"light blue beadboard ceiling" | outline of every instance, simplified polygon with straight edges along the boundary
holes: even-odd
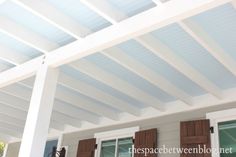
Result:
[[[221,46],[225,51],[227,53],[233,57],[236,61],[236,34],[236,12],[234,7],[230,4],[226,4],[226,5],[221,6],[208,11],[198,15],[190,18],[191,19],[195,20],[198,24],[202,26],[207,33],[217,42],[217,44]]]
[[[100,16],[83,4],[78,0],[49,0],[48,2],[55,7],[61,11],[61,12],[70,17],[76,21],[83,26],[89,29],[93,32],[95,32],[111,25],[110,23]]]
[[[182,89],[186,92],[193,96],[200,95],[204,94],[206,92],[203,90],[197,85],[183,75],[177,71],[164,61],[145,48],[134,40],[131,40],[126,42],[119,45],[117,46],[127,54],[140,62],[154,71],[158,74],[160,74],[166,78],[168,80],[178,87]]]
[[[0,58],[0,72],[4,71],[10,68],[14,67],[15,66],[5,61]]]
[[[76,40],[67,34],[51,25],[40,18],[27,11],[16,4],[10,1],[6,1],[6,2],[0,5],[0,15],[6,17],[11,20],[33,32],[36,33],[41,36],[48,40],[56,43],[61,46],[62,46]]]
[[[135,74],[125,68],[124,68],[101,54],[97,53],[99,54],[96,54],[86,57],[87,60],[92,62],[96,64],[95,65],[100,67],[106,71],[118,77],[119,78],[124,80],[136,87],[159,99],[164,102],[175,100],[174,98],[170,96],[160,89],[152,84],[141,78]]]
[[[24,44],[14,39],[9,36],[2,33],[0,33],[0,45],[6,47],[7,47],[20,54],[21,55],[25,56],[30,59],[32,59],[38,56],[42,55],[42,53],[38,51],[31,47],[27,46]]]
[[[156,6],[154,2],[151,0],[108,0],[113,6],[126,15],[129,16],[129,17],[144,11],[154,7]]]
[[[141,108],[145,106],[143,103],[128,96],[123,93],[120,92],[113,88],[106,85],[105,84],[98,81],[85,74],[82,73],[68,66],[62,66],[61,68],[62,72],[68,75],[86,83],[97,88],[102,91],[110,94],[122,100],[134,105],[135,106],[141,107]]]
[[[208,97],[213,98],[217,101],[222,102],[218,97],[218,93],[223,93],[223,102],[228,100],[228,91],[235,90],[236,84],[236,76],[234,75],[215,58],[178,24],[180,21],[147,33],[159,40],[172,51],[172,53],[192,67],[201,75],[206,78],[205,82],[198,78],[196,80],[188,78],[191,74],[187,69],[185,75],[174,67],[156,55],[148,49],[134,39],[129,40],[114,46],[133,59],[151,70],[155,73],[147,76],[151,78],[144,79],[141,75],[141,73],[148,74],[140,70],[138,75],[112,60],[100,52],[97,52],[85,57],[82,66],[71,65],[71,63],[59,67],[61,73],[66,74],[58,80],[57,92],[64,92],[61,98],[55,98],[57,103],[63,107],[61,113],[80,122],[89,121],[88,119],[80,120],[80,114],[83,113],[93,118],[110,118],[106,115],[98,115],[97,111],[90,110],[81,103],[77,106],[77,100],[71,100],[71,104],[64,99],[67,96],[82,98],[98,107],[103,107],[118,114],[125,112],[129,116],[145,117],[145,111],[152,109],[157,111],[151,113],[155,116],[160,113],[159,108],[164,107],[169,115],[169,108],[172,104],[183,105],[198,105],[196,99],[202,101],[200,96]],[[94,34],[100,30],[115,28],[120,24],[112,24],[100,15],[84,4],[79,0],[48,0],[44,3],[53,7],[74,23],[71,27],[67,25],[62,26],[64,31],[60,27],[50,24],[43,19],[10,0],[7,0],[0,5],[0,16],[12,21],[30,32],[39,36],[55,44],[60,48],[76,41],[76,39],[69,34],[78,24],[92,32],[81,32],[84,36],[78,39],[72,46],[78,42],[89,41],[94,39],[93,35],[98,36],[104,31]],[[183,20],[191,20],[203,28],[208,35],[236,62],[236,9],[229,3]],[[8,36],[3,27],[0,27],[0,72],[4,71],[13,67],[42,55],[47,56],[47,51],[43,48],[49,45],[34,44],[32,41],[32,46],[27,45],[20,40],[13,39],[14,32],[9,29],[8,34],[13,34]],[[129,27],[129,19],[138,18],[133,16],[157,6],[152,0],[105,0],[110,5],[125,15],[132,18],[124,20],[121,29],[126,31],[126,23]],[[135,87],[137,93],[127,93],[126,87],[119,88],[116,84],[104,82],[107,81],[106,75],[99,74],[99,70],[89,76],[90,70],[87,75],[85,69],[80,69],[87,63],[91,63],[97,67]],[[8,93],[9,98],[25,99],[24,91],[28,89],[32,90],[34,79],[29,79],[1,88],[0,93]],[[97,89],[88,93],[79,93],[80,87],[71,87],[75,80],[80,81]],[[155,74],[161,75],[166,80],[162,80],[164,86],[155,85],[149,82],[155,81]],[[13,54],[18,53],[12,60],[8,59],[12,56],[4,52],[4,48],[11,50]],[[124,37],[124,39],[128,39],[129,35],[125,36],[122,32],[120,36],[117,31],[116,37]],[[94,50],[99,50],[91,48],[81,53],[89,53]],[[60,25],[56,18],[49,18],[53,22]],[[128,102],[121,107],[118,103]],[[144,98],[149,98],[153,100],[155,104]],[[121,40],[111,40],[115,43]],[[86,49],[82,46],[78,48],[84,50]],[[39,52],[40,48],[46,52]],[[27,2],[24,5],[31,7]],[[170,92],[169,83],[172,83]],[[102,99],[98,96],[102,96],[103,101],[97,101]],[[65,126],[70,123],[63,122]],[[73,111],[73,117],[69,114]],[[36,6],[38,1],[34,1]],[[159,0],[165,2],[169,0]],[[18,38],[24,40],[22,36]],[[179,89],[174,90],[175,86]],[[82,60],[78,60],[74,62],[79,62]],[[13,64],[14,61],[19,64]],[[211,91],[212,88],[217,91]],[[152,43],[148,46],[152,47]],[[95,45],[99,48],[100,45]],[[67,50],[67,48],[61,50]]]
[[[235,76],[234,76],[228,71],[213,57],[190,36],[181,28],[177,24],[174,24],[167,26],[151,33],[154,36],[159,40],[169,47],[173,52],[174,53],[183,59],[190,65],[200,72],[219,87],[219,88],[224,89],[230,88],[236,86],[236,81]]]

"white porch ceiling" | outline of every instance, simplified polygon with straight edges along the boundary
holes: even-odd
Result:
[[[168,1],[148,0],[66,0],[33,1],[23,0],[7,0],[0,5],[0,131],[0,140],[11,141],[21,138],[23,131],[34,81],[34,74],[43,57],[52,66],[60,68],[60,73],[51,122],[51,129],[60,132],[66,132],[120,123],[169,114],[176,112],[236,101],[236,9],[235,1],[225,0],[207,0],[210,2],[202,2],[202,7],[196,2],[173,0]],[[146,27],[145,23],[134,28],[131,24],[150,15],[167,10],[174,6],[181,8],[184,3],[192,4],[192,11],[190,10],[188,15],[182,15],[176,8],[176,16],[168,15],[157,15],[159,21],[154,27],[155,17],[144,20],[151,25]]]

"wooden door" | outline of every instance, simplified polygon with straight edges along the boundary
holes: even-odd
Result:
[[[79,141],[77,153],[77,157],[94,157],[94,155],[96,147],[96,139],[94,138],[90,139],[81,140]]]

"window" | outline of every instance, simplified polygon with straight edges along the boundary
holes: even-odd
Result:
[[[95,157],[132,157],[132,153],[129,152],[129,149],[133,147],[133,140],[135,132],[139,130],[139,128],[137,127],[132,127],[134,128],[129,128],[117,130],[106,132],[99,133],[95,134],[95,138],[97,139],[98,148],[95,155],[97,156]]]

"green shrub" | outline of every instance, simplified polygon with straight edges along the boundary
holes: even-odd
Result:
[[[3,142],[0,142],[0,157],[2,157],[5,145]]]

